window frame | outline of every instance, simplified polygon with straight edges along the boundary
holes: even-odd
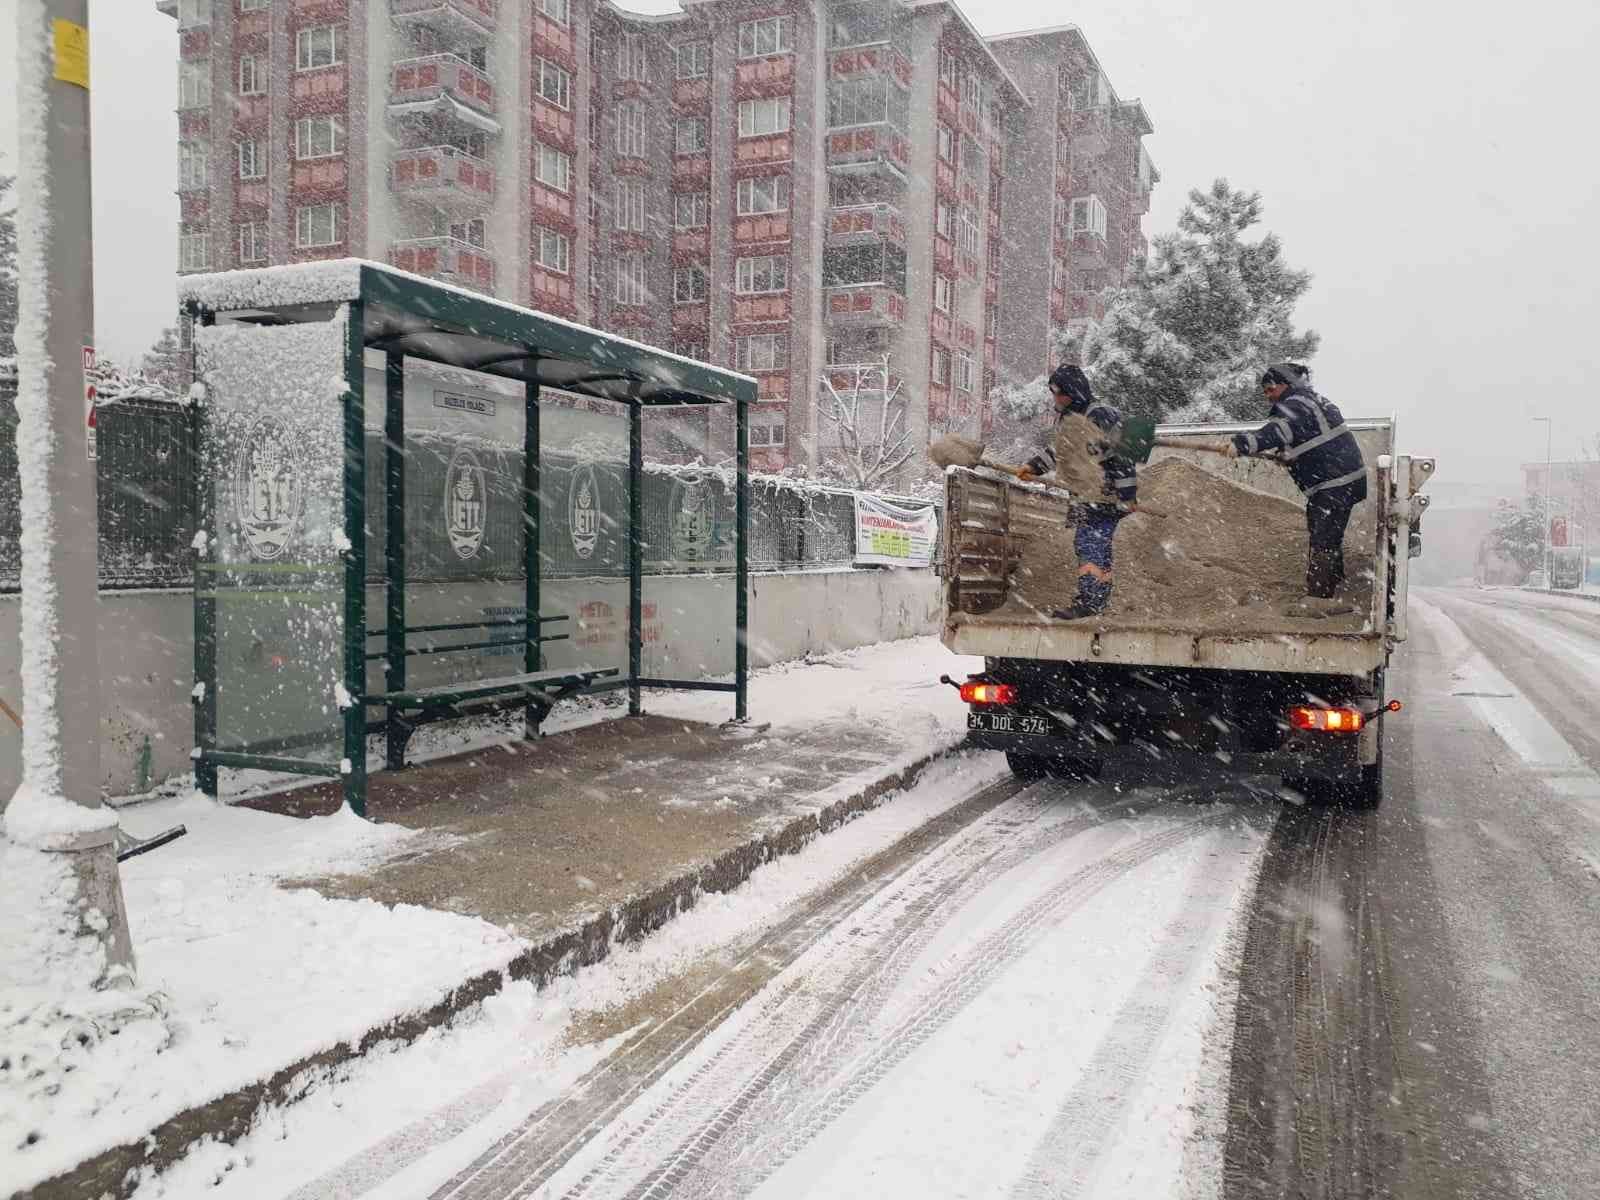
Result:
[[[237,252],[238,260],[241,265],[266,262],[269,258],[267,225],[263,222],[243,222],[237,228]],[[247,255],[245,249],[247,233],[252,254]]]
[[[560,231],[548,229],[541,226],[538,231],[538,243],[535,249],[535,265],[546,272],[571,276],[571,246],[569,237]],[[556,246],[557,265],[546,261],[545,252],[547,244]]]
[[[674,229],[680,230],[703,229],[709,225],[710,196],[704,192],[673,192],[673,211]],[[682,223],[682,206],[685,201],[689,203],[691,224]]]
[[[295,161],[312,161],[342,157],[345,153],[343,124],[335,114],[318,114],[295,119],[293,146]],[[331,150],[319,153],[306,153],[306,142],[315,142],[314,136],[302,137],[303,131],[313,131],[320,128],[328,131]]]
[[[211,59],[207,58],[180,60],[179,69],[178,107],[179,111],[211,107]]]
[[[741,100],[738,104],[738,138],[774,136],[790,132],[792,128],[792,97],[786,95],[774,97],[760,97]],[[760,129],[760,114],[770,112],[772,121],[777,122],[781,114],[781,125],[775,124],[771,129]]]
[[[264,66],[261,56],[253,53],[245,53],[239,57],[237,75],[238,95],[243,96],[260,96],[266,94],[269,71]],[[247,88],[245,78],[247,65],[249,67],[251,84]]]
[[[242,182],[261,181],[267,177],[265,157],[261,152],[260,142],[252,137],[236,142],[237,178]],[[245,162],[247,147],[251,173],[247,174]]]
[[[619,178],[614,181],[612,224],[613,229],[618,232],[646,233],[648,229],[648,201],[643,180],[634,178]]]
[[[793,17],[789,13],[747,20],[740,23],[737,36],[739,60],[745,60],[793,53]],[[772,47],[761,49],[761,36],[764,30],[770,30]],[[749,36],[747,45],[747,31]]]
[[[534,168],[534,177],[536,182],[543,186],[551,188],[564,194],[571,194],[572,168],[571,156],[558,147],[542,142],[537,142],[538,151],[535,157]],[[556,174],[561,175],[560,183],[544,177],[544,173],[548,156],[551,156],[548,161],[558,164],[560,168]]]
[[[643,33],[623,32],[619,34],[617,61],[618,60],[617,80],[622,81],[634,81],[644,83],[649,82],[649,60],[647,43]]]
[[[945,122],[939,120],[936,124],[936,151],[938,159],[953,166],[957,164],[959,153],[957,135],[954,129]]]
[[[180,232],[179,244],[180,260],[178,269],[180,273],[189,272],[205,271],[210,269],[209,244],[209,229],[186,232]],[[192,261],[194,257],[191,252],[195,246],[199,246],[198,262]]]
[[[771,373],[787,370],[789,365],[789,350],[787,333],[772,331],[763,333],[738,336],[734,340],[734,369],[746,373],[754,372]],[[752,347],[758,342],[765,343],[770,353],[762,356],[762,361],[758,363],[750,352]]]
[[[571,72],[552,60],[541,57],[538,59],[539,71],[536,93],[544,101],[564,111],[571,111],[573,77]],[[557,90],[560,94],[560,98],[552,97],[546,90],[546,78],[549,71],[555,71],[558,85]]]
[[[632,251],[619,254],[615,260],[614,303],[620,306],[639,307],[649,304],[648,267],[645,256],[642,252]]]
[[[296,72],[320,70],[344,64],[345,39],[343,26],[335,24],[299,29],[296,34]],[[317,56],[317,48],[314,40],[317,34],[329,34],[329,60],[321,62],[313,61]]]
[[[674,47],[674,77],[678,80],[688,80],[706,78],[710,76],[711,42],[704,40],[681,43]],[[684,71],[684,61],[685,51],[689,51],[689,74]]]
[[[571,26],[570,0],[538,0],[538,11],[551,20],[565,27]],[[559,12],[551,11],[558,8]]]
[[[210,185],[209,156],[210,145],[208,139],[180,140],[178,147],[178,191],[206,190]]]
[[[627,100],[616,106],[616,132],[613,144],[616,155],[620,157],[645,157],[648,152],[648,140],[647,136],[648,114],[645,104],[638,100]]]
[[[750,448],[779,449],[786,446],[786,413],[781,411],[762,412],[759,409],[751,414],[748,426]]]
[[[694,263],[673,268],[673,292],[674,304],[697,304],[705,302],[709,297],[710,283],[708,271],[703,263]],[[686,281],[691,285],[686,289],[682,286]]]
[[[970,394],[976,390],[976,358],[970,351],[960,350],[955,353],[955,362],[954,387],[958,391]]]
[[[739,295],[762,295],[783,294],[789,292],[789,259],[787,255],[768,254],[744,256],[736,259],[735,280],[735,292]],[[758,286],[762,272],[757,264],[765,264],[766,286]]]
[[[337,202],[327,201],[316,204],[298,206],[295,211],[295,246],[297,250],[327,249],[343,244],[345,234],[340,217],[340,207]],[[329,214],[331,241],[310,241],[305,239],[306,227],[314,222],[317,214],[325,210]]]
[[[932,349],[930,359],[930,385],[934,386],[949,387],[951,382],[952,356],[947,349],[936,344]]]
[[[947,315],[951,315],[954,311],[955,299],[955,291],[954,282],[951,277],[942,273],[935,273],[934,278],[933,303],[934,309]]]
[[[749,176],[738,180],[736,186],[736,202],[735,207],[737,216],[759,216],[790,212],[791,196],[790,179],[788,175]],[[757,185],[770,184],[775,195],[775,207],[759,209],[746,206],[746,188],[752,205],[757,196]]]
[[[699,116],[681,116],[674,119],[674,154],[678,156],[705,153],[710,149],[709,123],[706,118]],[[687,149],[683,146],[683,130],[685,126],[691,126],[699,130],[699,135],[695,145]]]

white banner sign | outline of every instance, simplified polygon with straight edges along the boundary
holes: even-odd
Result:
[[[855,498],[856,530],[854,561],[859,564],[877,564],[908,567],[926,567],[931,564],[938,536],[938,516],[933,506],[909,507],[895,504],[873,496],[857,494]]]

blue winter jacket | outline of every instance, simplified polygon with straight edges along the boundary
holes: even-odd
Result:
[[[1353,499],[1366,498],[1366,467],[1354,434],[1346,426],[1340,410],[1330,401],[1302,385],[1292,388],[1272,405],[1267,423],[1253,433],[1234,435],[1233,442],[1239,453],[1250,456],[1279,450],[1296,485],[1308,496],[1350,485]]]

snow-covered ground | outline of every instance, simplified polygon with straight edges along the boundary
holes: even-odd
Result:
[[[287,1064],[361,1035],[400,1014],[430,1007],[469,976],[504,966],[526,944],[486,921],[422,907],[327,899],[312,891],[281,886],[283,879],[336,874],[440,847],[440,836],[366,823],[347,813],[304,821],[216,803],[192,794],[124,807],[123,828],[141,838],[184,823],[188,836],[123,864],[122,874],[142,989],[155,989],[165,1009],[165,1023],[140,1035],[105,1040],[55,1095],[19,1095],[0,1108],[0,1145],[22,1145],[31,1130],[44,1135],[0,1169],[0,1193],[48,1177],[105,1148],[135,1139],[169,1116],[269,1076]],[[932,637],[873,646],[765,670],[751,677],[752,709],[779,730],[837,720],[891,720],[903,738],[903,754],[874,772],[880,775],[959,739],[965,710],[952,690],[936,683],[940,672],[965,673],[975,662],[953,657]],[[469,1040],[555,1018],[515,987],[486,1009]],[[650,711],[697,719],[726,720],[731,704],[724,694],[669,693],[650,697]],[[433,748],[443,754],[507,737],[504,729],[482,726],[448,735]],[[552,731],[614,717],[615,708],[570,706],[549,724]],[[733,922],[735,901],[720,897],[707,909]],[[422,1099],[437,1099],[437,1087],[421,1086]],[[488,1060],[504,1061],[502,1042]]]

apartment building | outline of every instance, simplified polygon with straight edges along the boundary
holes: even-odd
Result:
[[[160,0],[179,29],[180,270],[214,270],[351,255],[369,257],[748,372],[760,380],[761,403],[752,416],[753,459],[760,470],[814,463],[840,440],[826,397],[861,394],[869,423],[885,403],[902,414],[914,442],[950,429],[980,434],[998,371],[1047,361],[1052,330],[1095,317],[1097,297],[1144,247],[1139,222],[1156,176],[1139,144],[1150,127],[1138,105],[1118,103],[1076,29],[983,39],[951,0],[684,0],[681,12],[648,17],[596,0]],[[721,454],[706,413],[660,424],[651,451],[668,455]]]

